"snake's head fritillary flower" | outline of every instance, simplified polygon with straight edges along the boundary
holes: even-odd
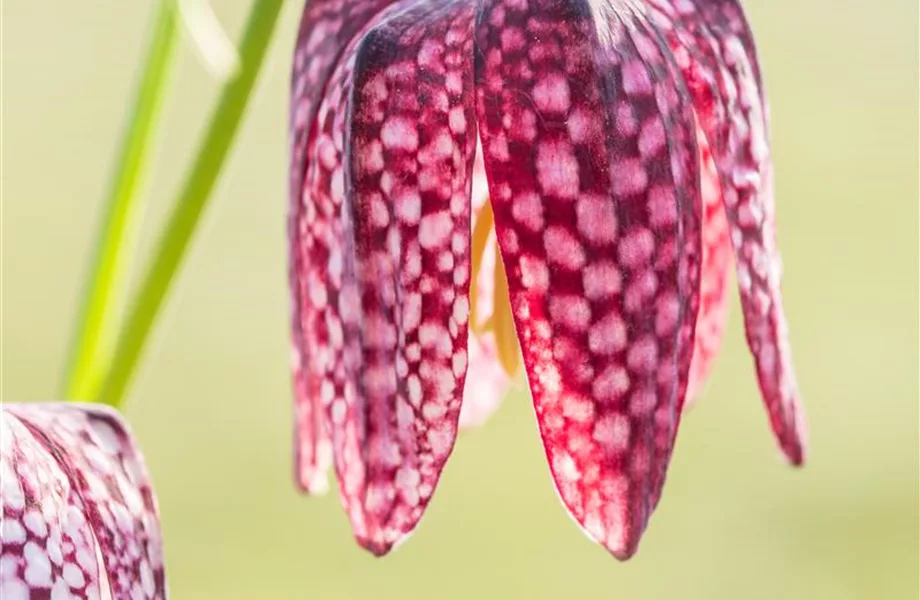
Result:
[[[462,412],[470,422],[483,419],[522,362],[550,468],[562,502],[588,535],[622,559],[632,555],[659,500],[685,400],[701,387],[721,338],[730,256],[734,256],[747,334],[765,403],[780,447],[793,465],[804,461],[804,428],[780,298],[780,262],[776,246],[766,107],[751,32],[737,0],[311,0],[305,10],[295,53],[291,110],[290,235],[298,480],[308,492],[322,489],[330,462],[337,471],[340,495],[359,544],[382,555],[416,528],[452,449]],[[474,193],[477,177],[486,179],[488,193]]]
[[[166,594],[158,509],[144,461],[125,423],[115,411],[99,406],[49,403],[45,404],[3,404],[0,413],[0,483],[2,515],[0,522],[0,596],[5,600],[36,598],[65,599],[164,599]]]

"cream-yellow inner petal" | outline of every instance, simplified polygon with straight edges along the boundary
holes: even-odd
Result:
[[[500,256],[496,256],[494,278],[494,305],[492,320],[499,360],[506,373],[511,377],[515,376],[520,368],[521,360],[521,353],[511,310],[506,275],[504,265]]]
[[[470,328],[473,335],[481,335],[490,331],[494,333],[499,361],[504,371],[512,378],[517,375],[521,364],[521,353],[511,311],[506,274],[497,243],[488,248],[488,241],[493,232],[494,226],[493,214],[490,202],[486,202],[476,219],[471,240],[471,265],[472,273],[470,291]],[[487,251],[495,253],[493,279],[494,283],[492,305],[493,311],[491,315],[479,315],[479,278],[483,263],[483,259]]]
[[[488,329],[486,324],[480,325],[478,312],[479,308],[479,276],[488,240],[493,228],[493,215],[491,203],[487,200],[477,217],[474,225],[471,242],[471,266],[472,274],[470,288],[470,313],[469,320],[471,331],[475,334],[480,334]],[[492,318],[488,315],[487,319]]]

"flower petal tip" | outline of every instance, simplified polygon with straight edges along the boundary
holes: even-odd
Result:
[[[583,531],[591,541],[600,545],[619,561],[627,561],[637,553],[644,529],[628,528],[618,528],[610,530],[596,531],[593,535],[584,525],[580,525]]]
[[[782,450],[786,460],[792,466],[798,468],[804,466],[808,456],[809,444],[808,424],[804,412],[800,410],[795,413],[794,422],[790,439],[782,443]]]
[[[632,543],[634,544],[616,547],[608,549],[615,558],[620,561],[626,561],[634,556],[638,549],[638,543]]]
[[[328,477],[324,474],[316,473],[307,479],[300,477],[295,477],[295,483],[298,490],[303,494],[310,496],[321,496],[327,494],[329,490],[329,484]]]
[[[382,558],[396,550],[400,547],[411,537],[415,530],[414,528],[396,533],[392,530],[384,533],[379,537],[359,535],[355,535],[355,539],[359,546],[370,553],[376,558]]]
[[[793,452],[786,455],[789,464],[793,467],[799,468],[804,467],[806,458],[805,448],[800,447]]]
[[[394,546],[392,542],[379,541],[373,539],[356,536],[354,536],[359,546],[371,553],[375,558],[382,558],[391,552]]]

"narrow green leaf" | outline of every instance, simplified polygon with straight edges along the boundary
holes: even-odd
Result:
[[[66,378],[63,382],[62,397],[71,400],[89,400],[94,396],[110,360],[125,292],[128,267],[135,246],[135,226],[143,204],[144,190],[164,101],[172,75],[177,43],[177,12],[174,0],[162,0],[158,6],[144,68],[131,116],[126,127],[116,168],[109,188],[105,212],[92,262],[78,323],[73,335]]]
[[[117,407],[123,399],[153,325],[187,249],[236,134],[274,30],[284,0],[257,0],[250,12],[239,51],[241,63],[238,73],[225,84],[194,163],[175,202],[172,212],[155,250],[153,260],[143,278],[114,351],[110,370],[95,400]]]

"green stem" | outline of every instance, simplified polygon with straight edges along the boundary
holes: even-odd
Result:
[[[174,0],[162,0],[158,7],[144,69],[131,117],[123,137],[118,166],[108,192],[105,217],[102,223],[93,259],[89,285],[83,298],[81,314],[71,347],[68,370],[61,393],[63,398],[74,400],[88,400],[94,396],[110,360],[125,289],[129,262],[134,250],[136,220],[141,211],[144,187],[164,102],[175,61],[177,41],[177,8]]]
[[[257,0],[248,18],[240,50],[241,65],[238,74],[225,85],[194,164],[174,205],[173,211],[156,248],[153,261],[145,274],[114,352],[110,369],[96,400],[116,407],[121,403],[151,330],[201,216],[239,126],[284,0]]]

